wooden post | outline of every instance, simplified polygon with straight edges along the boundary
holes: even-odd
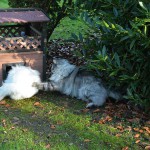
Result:
[[[43,52],[43,81],[47,80],[46,79],[46,66],[47,68],[46,63],[46,50],[47,36],[47,23],[43,23],[42,34],[41,44],[41,48]]]
[[[30,36],[30,30],[31,32],[30,25],[32,23],[27,23],[25,26],[25,34],[28,36]]]

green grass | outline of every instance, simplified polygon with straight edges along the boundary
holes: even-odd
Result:
[[[8,2],[7,0],[0,0],[0,8],[8,8],[9,7]]]
[[[46,145],[50,144],[50,148],[53,150],[57,149],[68,150],[77,150],[81,149],[84,150],[91,149],[96,150],[100,149],[105,150],[109,149],[113,150],[120,149],[127,146],[131,149],[139,149],[138,145],[134,144],[135,142],[132,131],[128,132],[124,132],[121,137],[114,136],[120,131],[109,124],[101,124],[91,122],[93,114],[89,112],[90,113],[84,113],[79,111],[85,107],[85,103],[72,98],[61,95],[57,93],[40,93],[32,98],[24,100],[17,101],[13,101],[8,99],[5,100],[10,107],[0,106],[0,113],[1,111],[0,120],[0,149],[7,150],[9,149],[14,150],[26,149],[43,150],[45,149]],[[34,102],[40,102],[40,105],[34,106]]]
[[[62,19],[60,23],[56,28],[53,33],[50,39],[67,39],[71,38],[71,34],[74,33],[78,35],[80,33],[82,33],[84,35],[85,32],[89,32],[90,31],[88,26],[79,19],[70,19],[69,17],[65,17],[67,18]]]

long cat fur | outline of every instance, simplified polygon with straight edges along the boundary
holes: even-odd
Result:
[[[9,96],[11,99],[18,100],[32,97],[32,96],[38,92],[38,89],[35,87],[33,87],[33,83],[35,82],[39,84],[41,81],[40,77],[40,73],[36,70],[31,69],[30,67],[22,66],[13,66],[11,70],[8,73],[8,75],[6,79],[3,83],[1,87],[0,88],[0,100],[1,100],[7,96]]]
[[[88,102],[87,106],[85,107],[98,106],[102,106],[105,102],[108,97],[111,97],[117,100],[118,100],[121,98],[120,94],[117,93],[109,90],[105,88],[100,79],[98,79],[91,75],[87,74],[79,69],[78,67],[72,64],[70,64],[68,60],[60,58],[55,58],[54,60],[53,58],[53,63],[51,71],[52,74],[49,79],[49,82],[45,82],[37,84],[37,83],[34,84],[38,89],[48,91],[58,91],[62,93],[70,96],[75,97],[84,101]]]

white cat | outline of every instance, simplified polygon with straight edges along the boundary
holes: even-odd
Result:
[[[37,88],[32,86],[32,85],[34,82],[41,83],[40,74],[38,71],[34,70],[29,67],[23,66],[13,66],[11,70],[8,73],[8,75],[6,79],[0,88],[0,99],[1,101],[4,97],[8,96],[13,99],[16,100],[18,100],[32,97],[32,96],[38,92],[38,90]]]

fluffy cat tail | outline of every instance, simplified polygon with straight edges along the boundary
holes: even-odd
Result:
[[[118,101],[122,99],[122,95],[120,93],[112,91],[108,91],[108,97],[110,97]]]
[[[1,86],[3,87],[0,87],[0,101],[4,99],[4,97],[8,96],[7,95],[7,89],[6,91],[5,87]]]

